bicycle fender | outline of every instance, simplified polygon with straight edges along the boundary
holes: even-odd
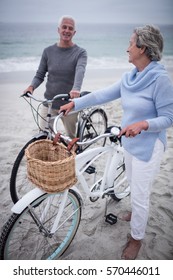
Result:
[[[82,203],[83,203],[83,197],[81,193],[76,186],[72,186],[74,187],[69,188],[75,191],[79,197]]]
[[[33,189],[26,194],[18,201],[14,205],[11,209],[12,212],[18,214],[19,214],[32,202],[39,197],[45,193],[46,193],[46,192],[38,188],[35,188]]]
[[[19,214],[31,203],[36,199],[46,193],[46,192],[42,190],[39,188],[35,188],[26,194],[16,203],[14,205],[11,209],[12,212],[18,214]],[[81,193],[76,186],[74,186],[70,189],[73,189],[78,195],[82,202],[83,202],[83,197]]]

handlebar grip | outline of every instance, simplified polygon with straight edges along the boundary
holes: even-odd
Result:
[[[29,91],[27,91],[27,92],[21,95],[21,97],[31,97],[28,95],[32,95],[33,94]]]
[[[61,114],[65,115],[66,111],[64,110],[63,110],[59,113],[63,113]]]

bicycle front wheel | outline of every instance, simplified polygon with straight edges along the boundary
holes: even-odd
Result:
[[[90,140],[105,132],[107,127],[107,116],[105,112],[102,108],[99,108],[95,109],[88,114],[87,114],[85,119],[81,127],[81,129],[78,136],[80,141],[83,142]],[[104,146],[106,141],[106,138],[103,138],[96,142],[97,143],[92,144],[92,147],[99,146]],[[85,145],[87,146],[80,147],[81,151],[82,151],[89,147],[89,145]]]
[[[13,214],[4,226],[0,239],[0,259],[15,260],[26,260],[57,259],[65,252],[72,241],[77,231],[81,217],[81,205],[79,197],[73,190],[69,190],[63,211],[58,224],[53,233],[51,231],[57,217],[64,193],[49,194],[45,194],[38,198],[33,202],[20,214]]]
[[[41,135],[37,137],[33,138],[25,144],[25,145],[19,153],[15,161],[11,172],[10,183],[10,194],[13,202],[15,203],[23,196],[33,188],[36,187],[28,180],[27,175],[27,165],[25,157],[25,150],[29,145],[30,144],[38,140],[46,139],[47,137],[46,133],[45,135]]]

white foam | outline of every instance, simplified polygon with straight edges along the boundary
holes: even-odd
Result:
[[[5,73],[9,72],[24,71],[36,71],[38,67],[40,61],[40,57],[12,57],[14,58],[0,59],[0,72],[4,72]],[[127,56],[123,56],[125,57],[90,57],[88,58],[87,69],[125,69],[129,67],[129,64]],[[161,62],[163,64],[167,67],[172,67],[173,65],[173,56],[164,56]]]

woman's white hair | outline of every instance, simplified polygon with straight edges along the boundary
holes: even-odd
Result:
[[[139,27],[135,28],[134,32],[136,33],[136,45],[138,48],[145,47],[146,47],[145,54],[146,52],[147,58],[148,56],[151,61],[157,61],[161,60],[163,49],[164,44],[163,41],[163,37],[158,27],[156,27],[151,25],[147,25],[143,27]]]

